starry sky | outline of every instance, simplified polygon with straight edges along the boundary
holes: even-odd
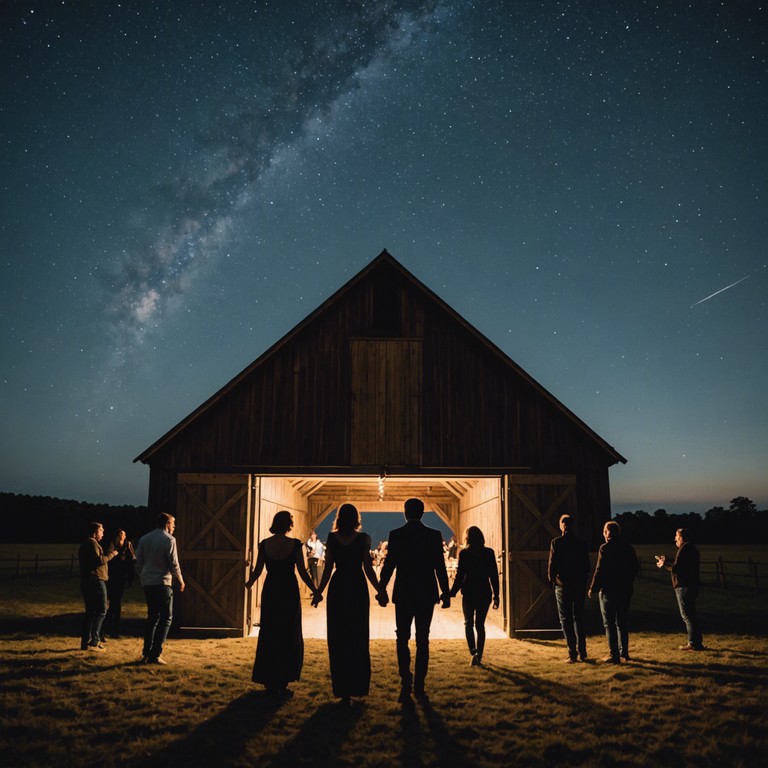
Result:
[[[133,459],[305,317],[385,248],[629,460],[610,470],[614,510],[704,511],[742,494],[768,507],[768,233],[767,6],[762,2],[424,0],[277,1],[5,0],[0,5],[0,490],[118,504],[147,502],[148,469]]]

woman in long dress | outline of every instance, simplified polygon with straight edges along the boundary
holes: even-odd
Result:
[[[333,693],[344,707],[351,707],[351,698],[368,695],[371,675],[369,644],[369,595],[366,576],[378,594],[379,583],[372,565],[370,536],[360,531],[360,514],[352,504],[343,504],[338,510],[332,531],[328,536],[324,571],[313,602],[314,607],[322,600],[322,593],[329,581],[327,605],[327,628],[329,659]]]
[[[303,642],[299,588],[295,574],[296,570],[306,585],[315,593],[315,587],[305,567],[301,541],[286,535],[294,527],[291,512],[281,511],[274,516],[270,531],[273,535],[261,541],[259,545],[256,564],[245,586],[250,589],[266,567],[267,574],[262,592],[258,641],[252,676],[253,682],[263,684],[271,694],[280,695],[286,693],[288,683],[299,679],[303,661]]]
[[[464,547],[459,553],[457,573],[449,595],[454,598],[461,589],[466,638],[473,666],[481,664],[486,637],[485,621],[491,602],[496,610],[499,606],[499,586],[498,567],[493,549],[486,547],[483,532],[476,526],[471,526],[465,531]]]

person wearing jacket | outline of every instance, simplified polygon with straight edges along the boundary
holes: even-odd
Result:
[[[620,525],[615,521],[610,521],[605,524],[603,531],[605,542],[599,549],[597,563],[588,595],[590,599],[596,591],[599,595],[599,603],[609,647],[609,656],[603,660],[609,663],[619,664],[622,658],[626,661],[630,661],[628,642],[628,612],[633,590],[633,583],[639,571],[639,564],[634,548],[622,538]]]

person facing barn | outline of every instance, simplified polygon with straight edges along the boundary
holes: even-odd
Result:
[[[579,659],[586,662],[587,656],[586,635],[583,618],[583,611],[589,575],[589,552],[586,543],[574,534],[573,518],[567,514],[560,516],[559,525],[562,535],[551,541],[548,563],[548,581],[554,587],[558,616],[567,645],[568,653],[567,662],[572,663]]]

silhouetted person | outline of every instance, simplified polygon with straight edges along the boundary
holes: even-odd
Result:
[[[466,641],[471,655],[471,665],[475,666],[482,663],[486,635],[485,622],[491,603],[496,610],[499,605],[499,582],[497,562],[493,549],[486,547],[484,535],[479,527],[471,526],[465,531],[464,548],[459,552],[457,573],[449,595],[454,598],[461,589]]]
[[[689,529],[681,528],[676,531],[675,540],[677,551],[673,565],[667,565],[665,555],[656,556],[657,566],[661,568],[665,568],[671,572],[672,585],[674,589],[678,604],[681,617],[686,627],[687,635],[687,644],[680,646],[680,650],[693,651],[704,650],[703,639],[698,619],[696,603],[700,588],[700,555],[698,549],[691,540]]]
[[[379,591],[379,583],[372,565],[370,535],[359,531],[361,523],[358,511],[352,504],[344,504],[338,509],[332,532],[328,535],[325,568],[313,602],[314,607],[322,600],[322,593],[329,581],[327,605],[327,627],[328,649],[333,693],[344,707],[350,706],[352,696],[366,696],[369,691],[371,672],[369,645],[369,595],[366,577],[375,590]]]
[[[120,529],[113,535],[107,554],[116,553],[108,565],[108,576],[107,587],[108,607],[102,629],[102,637],[108,632],[112,637],[118,638],[120,634],[122,597],[133,571],[135,556],[133,547],[124,530]]]
[[[145,596],[147,607],[147,617],[142,655],[142,662],[163,665],[167,663],[161,655],[172,622],[173,612],[173,577],[177,580],[180,592],[184,592],[185,584],[179,564],[176,540],[173,534],[175,530],[175,517],[166,513],[162,513],[158,516],[156,529],[140,538],[136,551],[136,564]]]
[[[628,645],[628,614],[631,597],[633,593],[633,582],[639,570],[639,565],[634,548],[622,539],[620,525],[614,521],[610,521],[605,524],[603,531],[605,543],[600,547],[596,567],[588,594],[591,599],[594,591],[599,591],[599,602],[609,647],[609,656],[605,658],[606,662],[619,664],[622,657],[626,661],[630,660]]]
[[[101,639],[101,630],[107,608],[107,597],[108,563],[116,554],[105,555],[100,544],[104,533],[103,524],[96,522],[88,524],[88,535],[80,544],[78,555],[82,594],[84,599],[84,612],[81,631],[81,650],[104,652],[105,647]]]
[[[444,609],[450,606],[449,587],[440,532],[425,526],[421,521],[424,511],[424,503],[419,499],[411,498],[404,503],[405,525],[390,532],[386,557],[381,570],[379,604],[387,605],[386,587],[393,573],[397,569],[392,599],[395,606],[398,668],[401,680],[400,702],[410,698],[411,686],[416,696],[425,696],[425,679],[428,671],[429,651],[429,632],[435,604],[441,599]],[[414,674],[411,673],[409,643],[412,623],[415,623],[416,653]]]
[[[568,662],[573,663],[579,658],[583,661],[587,659],[586,636],[583,620],[583,611],[589,575],[589,553],[587,545],[573,533],[573,518],[567,514],[560,517],[559,525],[562,535],[551,541],[548,565],[548,581],[554,588],[559,619],[568,649]]]
[[[250,589],[266,567],[267,574],[262,591],[258,641],[252,676],[253,682],[262,683],[271,694],[278,696],[287,694],[287,683],[299,680],[302,667],[304,652],[299,588],[296,578],[296,571],[315,596],[316,588],[304,564],[301,540],[286,535],[294,526],[293,517],[289,511],[283,510],[276,513],[269,530],[273,535],[259,542],[256,565],[245,585]]]

